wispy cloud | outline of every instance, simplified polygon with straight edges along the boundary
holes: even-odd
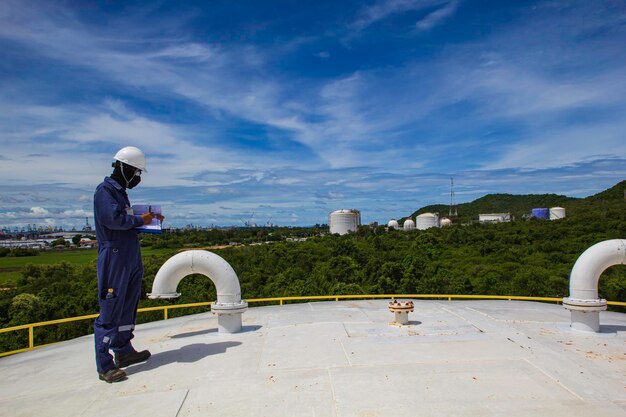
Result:
[[[458,6],[458,0],[453,0],[432,12],[422,19],[418,21],[415,25],[418,30],[423,31],[427,31],[431,29],[440,23],[445,19],[454,14]]]
[[[366,6],[358,13],[358,18],[351,24],[355,29],[362,30],[373,24],[396,14],[404,13],[408,11],[413,11],[426,10],[437,6],[438,10],[429,13],[427,17],[421,20],[417,24],[423,21],[428,21],[429,29],[433,26],[440,20],[453,13],[456,8],[455,1],[445,0],[382,0],[370,5]],[[438,8],[443,5],[443,8]]]

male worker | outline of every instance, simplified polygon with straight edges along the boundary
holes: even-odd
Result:
[[[100,314],[94,325],[95,348],[98,375],[100,379],[109,383],[120,381],[126,378],[126,374],[121,368],[147,360],[150,356],[150,351],[144,350],[139,352],[134,349],[131,342],[142,285],[143,269],[137,227],[151,222],[155,216],[152,212],[134,216],[126,191],[135,187],[140,183],[142,171],[146,171],[146,162],[144,153],[138,148],[130,146],[119,150],[114,157],[114,172],[96,188],[94,196],[94,212],[98,251],[97,271]],[[115,352],[115,360],[109,351]],[[162,221],[164,217],[157,216]]]

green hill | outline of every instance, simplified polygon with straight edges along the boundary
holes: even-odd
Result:
[[[605,209],[616,204],[623,204],[625,200],[626,184],[625,180],[606,190],[592,196],[584,198],[576,198],[553,194],[536,194],[524,195],[502,194],[489,194],[470,202],[457,205],[458,218],[454,219],[458,222],[464,222],[476,221],[480,213],[511,213],[514,219],[522,219],[524,215],[530,215],[532,208],[547,208],[559,206],[565,208],[567,216],[576,216],[588,214],[592,211]],[[421,213],[433,212],[447,217],[450,209],[449,205],[438,204],[425,206],[412,213],[410,217],[414,218]],[[406,219],[402,217],[400,224]]]
[[[625,180],[606,190],[592,196],[586,198],[585,200],[592,202],[597,201],[626,201],[626,180]]]

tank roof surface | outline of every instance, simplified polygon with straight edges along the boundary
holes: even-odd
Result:
[[[591,334],[569,330],[570,315],[561,305],[519,301],[452,301],[418,300],[406,326],[392,324],[393,315],[388,309],[388,300],[321,302],[250,308],[243,316],[242,333],[218,334],[216,317],[208,313],[138,325],[133,343],[139,349],[148,349],[153,353],[149,361],[126,368],[128,379],[111,385],[98,380],[94,359],[93,336],[87,336],[0,359],[0,416],[147,416],[154,417],[199,416],[453,416],[626,416],[626,313],[601,312],[601,334]]]

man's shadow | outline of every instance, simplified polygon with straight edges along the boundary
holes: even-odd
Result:
[[[600,333],[607,334],[615,334],[619,332],[623,332],[626,331],[626,326],[620,325],[600,325]]]
[[[197,343],[186,345],[178,349],[157,353],[151,356],[148,361],[125,369],[127,375],[131,375],[135,373],[154,369],[161,366],[176,362],[181,363],[192,363],[200,360],[207,356],[216,354],[225,353],[227,349],[241,345],[241,342],[231,341],[223,341],[225,342],[205,343]],[[218,332],[218,328],[212,328],[203,330],[176,334],[169,337],[173,339],[192,337],[204,335]],[[240,333],[255,332],[263,327],[259,325],[242,326]]]
[[[217,328],[210,328],[210,329],[176,334],[168,337],[174,339],[183,338],[196,336],[219,332]],[[246,326],[242,326],[241,331],[237,332],[239,333],[255,332],[263,327],[259,325],[248,325]]]
[[[229,341],[224,342],[208,343],[196,343],[184,346],[178,349],[157,353],[151,356],[148,361],[125,369],[126,375],[131,375],[140,372],[147,371],[172,363],[191,363],[196,362],[210,355],[225,353],[227,349],[241,345],[241,342]]]

